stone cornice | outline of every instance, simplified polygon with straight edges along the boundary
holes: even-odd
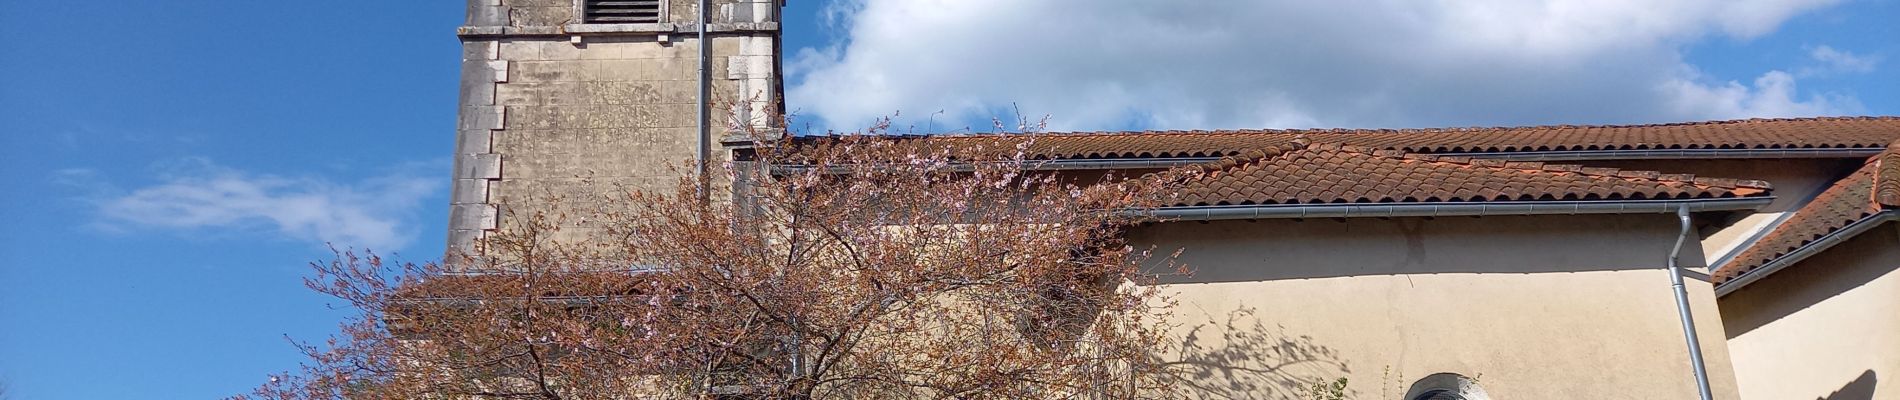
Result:
[[[457,35],[464,38],[542,36],[651,35],[673,35],[696,34],[698,30],[697,24],[687,23],[640,23],[636,24],[572,24],[556,26],[462,26],[457,29]],[[779,33],[779,24],[775,22],[747,22],[745,23],[716,23],[708,25],[708,33]]]

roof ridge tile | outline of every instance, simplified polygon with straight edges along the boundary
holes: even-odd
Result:
[[[1741,180],[1726,178],[1704,177],[1694,177],[1688,181],[1698,185],[1724,187],[1742,187]]]
[[[1639,178],[1653,180],[1658,180],[1661,175],[1661,173],[1653,171],[1631,170],[1621,170],[1617,172],[1616,176],[1626,178]]]
[[[1542,170],[1544,165],[1542,162],[1528,161],[1508,161],[1504,164],[1506,168],[1511,168],[1531,170]]]
[[[1147,134],[1200,135],[1275,133],[1380,133],[1385,132],[1408,133],[1449,133],[1508,130],[1571,130],[1637,128],[1659,128],[1693,126],[1713,126],[1777,122],[1836,121],[1900,121],[1900,116],[1877,115],[1873,116],[1833,116],[1766,118],[1757,118],[1629,124],[1555,124],[1508,126],[1454,126],[1414,128],[1306,128],[1284,129],[1274,128],[1252,129],[1175,130],[1109,131],[1080,131],[1040,132],[1021,134],[1001,134],[1006,135],[1075,136],[1131,135]],[[995,133],[957,134],[965,136],[998,135]]]
[[[1178,130],[1059,131],[1019,132],[978,132],[908,133],[884,135],[895,138],[938,137],[1067,137],[1156,135],[1240,135],[1327,133],[1445,133],[1507,131],[1529,131],[1664,128],[1674,128],[1692,126],[1714,126],[1796,122],[1879,121],[1900,121],[1900,116],[1819,116],[1814,117],[1780,118],[1760,118],[1632,124],[1559,124],[1480,127],[1476,126],[1412,128],[1307,128],[1291,129],[1269,128],[1247,129]],[[809,134],[793,136],[797,138],[816,138],[846,136],[850,134]]]
[[[1542,168],[1546,171],[1561,172],[1568,172],[1575,173],[1580,171],[1584,166],[1577,164],[1545,164]]]
[[[1263,161],[1280,157],[1290,153],[1311,148],[1310,141],[1301,136],[1296,138],[1289,143],[1281,145],[1274,145],[1242,151],[1235,155],[1225,156],[1217,160],[1197,165],[1202,173],[1211,173],[1210,178],[1219,173],[1219,171],[1245,167],[1249,165]]]
[[[1881,154],[1871,158],[1870,162],[1875,163],[1873,190],[1873,200],[1878,206],[1886,208],[1900,208],[1900,140],[1892,144]]]
[[[1619,169],[1615,168],[1601,167],[1596,167],[1582,166],[1577,173],[1587,175],[1609,177],[1617,176]]]

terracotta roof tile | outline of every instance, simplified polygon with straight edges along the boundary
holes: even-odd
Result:
[[[1878,156],[1876,161],[1879,169],[1877,173],[1879,179],[1876,180],[1874,188],[1875,201],[1884,207],[1893,208],[1900,207],[1900,149],[1900,141],[1896,141],[1895,144],[1889,146],[1889,150]]]
[[[1730,198],[1766,195],[1770,189],[1763,181],[1668,179],[1654,172],[1510,162],[1496,160],[1411,155],[1400,152],[1336,144],[1317,144],[1303,148],[1296,146],[1250,158],[1230,157],[1201,165],[1205,176],[1188,184],[1176,206],[1204,206],[1273,204],[1440,202]]]
[[[1495,127],[1483,128],[1242,130],[1196,131],[1080,132],[1039,134],[1029,153],[1040,159],[1113,159],[1241,156],[1243,151],[1289,144],[1302,135],[1318,141],[1406,151],[1410,153],[1446,153],[1615,150],[1863,148],[1879,148],[1900,138],[1900,117],[1825,117],[1819,118],[1759,119],[1640,125]],[[1000,135],[940,136],[944,138],[1008,138]],[[821,140],[824,136],[800,137],[802,141]]]
[[[1765,265],[1827,235],[1843,229],[1856,222],[1887,210],[1900,208],[1900,187],[1900,141],[1885,152],[1869,159],[1863,167],[1837,182],[1743,250],[1712,274],[1713,283],[1721,284]]]

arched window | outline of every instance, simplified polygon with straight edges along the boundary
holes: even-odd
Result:
[[[1455,373],[1439,373],[1427,376],[1419,380],[1412,385],[1403,399],[1408,400],[1489,400],[1489,398],[1473,379]]]

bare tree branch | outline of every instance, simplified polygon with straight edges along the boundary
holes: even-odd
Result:
[[[269,399],[438,398],[442,397],[567,399],[692,398],[726,394],[771,399],[973,398],[1176,398],[1178,383],[1156,352],[1166,346],[1167,301],[1139,266],[1161,262],[1123,243],[1119,229],[1142,221],[1134,215],[1108,211],[1150,208],[1165,200],[1187,171],[1076,182],[1033,170],[1026,149],[1035,146],[1035,135],[999,136],[989,143],[950,146],[928,138],[891,138],[874,129],[864,135],[794,141],[757,133],[757,145],[729,179],[742,201],[701,203],[695,178],[683,175],[669,192],[632,191],[611,201],[571,202],[557,196],[506,206],[506,227],[481,239],[476,254],[456,255],[451,265],[389,263],[374,255],[338,250],[333,260],[315,263],[307,287],[343,300],[361,313],[342,324],[342,333],[321,344],[298,345],[311,360],[299,371],[279,375],[249,397]],[[583,241],[561,239],[560,231],[579,226],[598,233]],[[1018,130],[1042,126],[1017,115]]]

